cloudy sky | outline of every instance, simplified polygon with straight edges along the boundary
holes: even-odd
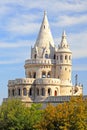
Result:
[[[25,59],[31,58],[30,57],[30,49],[35,43],[41,23],[42,22],[43,14],[44,10],[47,11],[48,18],[50,26],[56,46],[60,43],[61,37],[63,30],[65,30],[67,35],[67,40],[73,53],[73,65],[72,80],[74,85],[75,83],[75,74],[78,74],[78,84],[79,82],[84,85],[83,92],[85,94],[87,94],[87,42],[87,0],[35,0],[3,0],[1,1],[0,2],[0,104],[2,101],[2,99],[7,97],[7,88],[8,80],[18,78],[25,77],[24,66]]]

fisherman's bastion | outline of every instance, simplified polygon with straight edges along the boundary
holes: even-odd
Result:
[[[46,11],[45,13],[44,11],[44,15],[40,29],[37,39],[34,45],[34,47],[31,47],[31,56],[29,59],[25,60],[25,66],[24,64],[25,72],[25,78],[18,78],[14,80],[9,80],[8,83],[8,98],[19,98],[24,102],[28,104],[35,103],[42,103],[44,104],[51,103],[55,104],[60,102],[67,101],[69,100],[71,96],[75,96],[82,95],[83,91],[83,89],[82,85],[78,85],[78,84],[74,85],[73,86],[71,77],[72,71],[72,52],[67,41],[67,37],[65,31],[63,31],[60,43],[56,46],[58,47],[55,46],[54,42],[49,25],[49,24]]]

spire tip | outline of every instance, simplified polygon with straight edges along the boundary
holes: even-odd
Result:
[[[65,29],[62,34],[63,37],[66,37],[66,34]]]
[[[44,16],[47,15],[47,11],[44,11]]]

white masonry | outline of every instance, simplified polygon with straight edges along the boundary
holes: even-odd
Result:
[[[55,47],[52,35],[50,29],[48,21],[46,12],[44,12],[44,15],[40,30],[35,44],[33,48],[31,48],[31,58],[26,60],[25,63],[24,68],[25,66],[25,72],[26,78],[17,79],[8,81],[8,98],[20,98],[22,101],[27,102],[37,102],[46,101],[46,99],[50,99],[47,97],[69,96],[82,94],[82,86],[80,85],[73,86],[72,83],[71,77],[72,69],[72,53],[67,42],[66,35],[65,31],[63,32],[61,41],[57,48]]]

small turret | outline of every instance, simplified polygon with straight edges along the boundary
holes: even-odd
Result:
[[[68,84],[71,83],[71,78],[72,64],[72,59],[71,61],[72,54],[71,49],[70,51],[69,46],[67,40],[65,30],[62,34],[62,37],[61,42],[58,47],[58,51],[56,53],[56,65],[57,63],[56,70],[56,77],[60,79],[62,80],[60,81],[66,81]]]
[[[66,35],[65,31],[63,31],[62,36],[62,38],[60,46],[62,48],[69,48],[66,37]]]

